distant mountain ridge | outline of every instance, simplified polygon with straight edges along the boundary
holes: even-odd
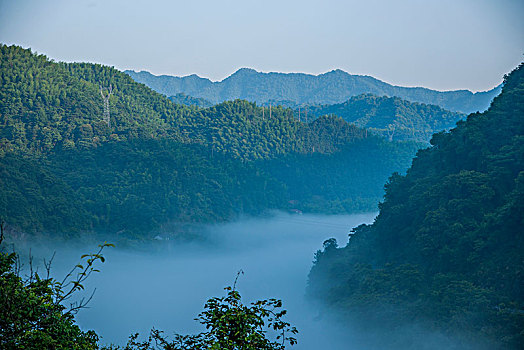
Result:
[[[398,97],[380,97],[370,94],[352,97],[347,101],[340,104],[317,106],[307,106],[308,120],[325,115],[335,115],[361,128],[365,128],[374,133],[392,140],[412,140],[429,143],[432,134],[454,127],[459,120],[463,119],[467,116],[458,112],[452,112],[435,105],[415,103],[404,100]],[[301,119],[305,118],[306,108],[301,108]],[[295,116],[299,113],[296,109]]]
[[[403,87],[391,85],[370,76],[353,75],[339,69],[318,75],[314,75],[302,73],[264,73],[248,68],[241,68],[222,81],[216,82],[200,77],[195,74],[183,77],[170,76],[164,75],[156,76],[146,71],[137,72],[129,70],[124,71],[136,81],[144,84],[154,90],[167,96],[171,96],[181,93],[198,98],[202,98],[214,103],[218,103],[228,100],[243,99],[259,103],[264,103],[271,100],[278,100],[294,101],[299,104],[333,104],[345,102],[353,96],[364,94],[371,94],[379,96],[399,97],[414,102],[438,105],[445,109],[465,113],[469,113],[486,110],[493,98],[499,94],[501,89],[500,85],[488,91],[472,93],[470,90],[438,91],[420,87]]]

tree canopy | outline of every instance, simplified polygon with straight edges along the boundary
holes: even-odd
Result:
[[[432,147],[419,151],[406,175],[394,174],[385,187],[386,193],[378,216],[373,224],[356,227],[346,247],[317,252],[315,265],[310,274],[309,294],[346,313],[351,314],[365,324],[393,327],[412,322],[419,322],[427,327],[451,336],[461,337],[463,347],[475,340],[490,349],[521,349],[524,343],[524,230],[524,117],[524,68],[522,65],[505,77],[503,91],[493,102],[488,111],[469,115],[467,119],[449,132],[436,133],[431,140]]]
[[[406,169],[413,154],[420,145],[415,143],[389,143],[337,117],[326,116],[305,124],[293,117],[293,110],[279,106],[264,107],[242,100],[229,101],[207,108],[182,106],[134,81],[127,75],[111,67],[84,63],[58,63],[20,47],[0,45],[0,213],[13,229],[29,232],[73,233],[89,231],[129,234],[134,237],[153,237],[173,223],[201,223],[225,221],[241,215],[259,214],[272,209],[296,209],[304,211],[331,213],[374,210],[382,192],[382,184],[392,172]],[[109,98],[110,126],[104,120],[104,102],[99,89],[113,88]],[[336,165],[338,173],[329,172]]]
[[[368,94],[353,97],[343,103],[331,105],[307,106],[309,119],[324,115],[336,115],[355,125],[392,140],[413,140],[421,142],[428,142],[434,133],[448,130],[455,126],[456,122],[465,118],[463,113],[447,111],[436,105],[411,102],[397,97],[376,96]],[[301,107],[303,118],[305,108]]]

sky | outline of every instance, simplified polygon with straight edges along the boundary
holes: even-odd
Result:
[[[499,84],[503,76],[524,60],[524,0],[326,0],[320,1],[296,0],[152,0],[146,1],[114,0],[0,0],[0,43],[15,44],[44,54],[57,61],[77,61],[102,63],[119,69],[146,70],[152,73],[181,76],[195,74],[216,81],[224,79],[239,68],[247,67],[266,72],[300,72],[318,74],[340,68],[352,74],[370,75],[394,85],[426,87],[439,90],[467,89],[474,91],[488,90]]]

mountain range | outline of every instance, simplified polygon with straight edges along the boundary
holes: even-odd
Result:
[[[265,73],[246,68],[241,68],[230,76],[221,81],[215,82],[198,76],[194,74],[182,77],[162,75],[156,76],[146,71],[137,72],[129,70],[124,71],[136,81],[144,84],[156,91],[167,96],[172,96],[181,93],[197,98],[202,98],[214,104],[228,100],[243,99],[261,104],[273,101],[280,105],[279,101],[292,101],[297,104],[310,105],[343,103],[353,96],[364,94],[371,94],[379,96],[399,97],[409,101],[428,104],[434,104],[448,110],[464,113],[469,113],[486,110],[494,97],[500,93],[501,85],[487,91],[474,93],[467,90],[445,91],[438,91],[420,87],[408,87],[394,86],[370,76],[353,75],[339,69],[318,75],[299,73]]]
[[[306,212],[333,213],[374,210],[383,192],[382,185],[392,172],[406,169],[420,142],[390,142],[335,116],[323,116],[309,123],[302,122],[293,116],[293,109],[280,107],[266,108],[244,100],[229,101],[207,108],[177,104],[114,68],[96,64],[55,62],[17,46],[0,45],[0,215],[11,228],[25,232],[54,232],[67,233],[83,231],[145,235],[157,231],[179,232],[168,225],[175,223],[216,222],[230,220],[240,215],[256,215],[274,209],[294,209]]]

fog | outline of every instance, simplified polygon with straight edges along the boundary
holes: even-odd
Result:
[[[78,298],[87,297],[96,289],[94,296],[86,309],[82,309],[75,317],[82,330],[94,330],[101,338],[101,345],[125,345],[130,335],[139,332],[144,340],[152,328],[163,330],[168,337],[175,332],[181,334],[194,334],[205,330],[196,319],[208,298],[225,296],[224,287],[233,285],[239,270],[244,272],[239,278],[236,287],[242,296],[244,305],[259,299],[277,298],[283,300],[283,308],[289,311],[284,319],[298,329],[298,344],[288,348],[299,350],[327,349],[332,350],[371,350],[386,349],[393,350],[490,349],[480,338],[473,344],[465,339],[452,339],[421,324],[399,325],[392,330],[362,328],[358,322],[345,319],[341,323],[335,311],[324,309],[305,298],[307,278],[315,253],[327,238],[336,238],[341,247],[347,243],[349,230],[363,223],[371,223],[377,213],[329,216],[276,213],[264,218],[248,218],[225,224],[207,226],[199,229],[202,238],[182,243],[174,239],[166,240],[170,233],[163,233],[163,239],[131,248],[125,244],[119,244],[114,248],[106,248],[103,252],[106,262],[95,266],[102,271],[90,276],[83,293],[77,293]],[[81,255],[96,252],[101,241],[86,243],[86,239],[77,239],[66,243],[47,240],[18,242],[14,247],[26,263],[22,270],[28,271],[27,256],[32,255],[36,267],[42,276],[43,264],[38,265],[44,258],[48,260],[55,253],[51,275],[59,281],[79,262]]]
[[[245,303],[260,299],[281,298],[288,313],[285,319],[298,329],[298,345],[291,348],[301,350],[318,349],[322,346],[331,349],[347,349],[348,329],[337,328],[324,318],[319,317],[319,311],[304,300],[308,273],[312,265],[314,253],[321,248],[324,240],[333,237],[342,245],[346,243],[349,231],[358,224],[373,222],[376,213],[334,216],[296,215],[276,213],[267,218],[249,218],[230,223],[205,227],[203,233],[207,239],[202,242],[190,242],[178,244],[171,241],[158,241],[154,250],[138,249],[106,248],[103,253],[107,261],[97,267],[102,271],[91,276],[86,284],[85,297],[96,287],[96,292],[87,309],[80,310],[75,319],[83,330],[94,329],[101,337],[101,344],[125,344],[132,333],[139,332],[146,337],[152,327],[162,330],[168,335],[174,332],[185,334],[200,332],[204,329],[194,319],[201,312],[206,301],[213,296],[225,296],[224,286],[232,285],[239,269],[245,273],[238,278],[237,287]],[[98,244],[90,243],[72,246],[34,247],[32,253],[38,259],[52,255],[52,251],[56,250],[52,272],[53,277],[61,280],[68,269],[78,263],[82,254],[95,252]]]

